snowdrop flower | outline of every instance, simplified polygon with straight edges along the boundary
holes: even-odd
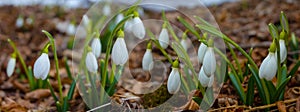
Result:
[[[30,17],[26,19],[26,23],[29,25],[32,25],[33,21],[32,17]]]
[[[96,57],[97,58],[99,58],[101,53],[102,48],[101,50],[102,47],[101,42],[99,38],[94,38],[91,45],[92,51]]]
[[[35,77],[35,78],[45,80],[47,78],[50,68],[50,61],[47,53],[42,53],[40,57],[38,58],[34,64],[33,72]]]
[[[125,32],[130,33],[132,33],[132,31],[133,19],[130,19],[126,21],[124,25],[124,28]]]
[[[22,16],[19,16],[16,21],[16,27],[19,28],[23,26],[24,24],[24,20]]]
[[[121,13],[119,14],[118,14],[115,21],[116,23],[117,24],[123,20],[124,19],[124,15]]]
[[[202,66],[198,75],[198,79],[203,87],[211,87],[213,85],[214,77],[213,75],[209,77],[206,75],[203,69],[203,68]]]
[[[160,33],[159,38],[158,39],[160,44],[162,48],[166,49],[168,47],[169,41],[169,36],[168,32],[166,28],[166,23],[164,23],[162,30]]]
[[[287,49],[285,43],[286,34],[284,30],[280,33],[279,45],[280,51],[280,63],[283,63],[285,60],[287,56]]]
[[[174,94],[178,92],[180,88],[181,84],[179,69],[179,65],[178,60],[177,60],[173,62],[173,65],[172,70],[168,78],[167,85],[168,92],[171,94]]]
[[[150,71],[153,67],[153,60],[152,51],[151,53],[152,50],[151,49],[152,45],[151,47],[151,42],[149,42],[147,48],[147,49],[143,57],[142,64],[142,66],[143,70],[148,71]]]
[[[205,53],[203,60],[203,66],[205,74],[209,77],[214,74],[214,73],[216,70],[216,60],[213,47],[212,48],[213,42],[213,41],[211,38],[208,43],[208,47]]]
[[[15,68],[16,62],[16,55],[14,52],[8,62],[6,72],[9,78],[13,73]]]
[[[181,42],[181,44],[185,51],[189,50],[188,49],[188,46],[187,39],[182,39]]]
[[[269,53],[265,59],[263,61],[259,69],[259,76],[261,79],[265,78],[265,79],[270,81],[271,80],[275,77],[277,70],[277,57],[275,52],[276,50],[276,46],[275,42],[273,42],[270,47],[269,52]]]
[[[83,25],[86,27],[88,27],[90,23],[90,20],[87,15],[84,15],[82,19]]]
[[[207,50],[207,46],[203,43],[201,43],[198,49],[198,59],[200,64],[204,63],[203,62],[203,60],[206,50]]]
[[[120,30],[118,33],[118,37],[119,36],[114,44],[113,49],[112,47],[112,52],[111,56],[113,57],[111,57],[113,62],[117,65],[123,65],[127,62],[128,58],[129,58],[127,49],[126,44],[124,38],[124,32]]]
[[[103,13],[105,16],[109,16],[111,13],[111,9],[109,5],[107,4],[105,5],[104,5],[103,9]]]
[[[96,58],[94,54],[93,54],[90,50],[87,54],[85,61],[86,66],[89,72],[96,73],[98,69],[97,59]]]
[[[135,16],[132,21],[132,25],[131,29],[132,27],[132,32],[134,35],[136,37],[140,39],[143,39],[144,38],[146,33],[145,34],[145,29],[144,25],[142,21],[138,15],[137,11],[136,13],[135,11]]]
[[[75,35],[76,31],[76,28],[74,24],[72,23],[70,23],[67,29],[66,33],[69,35]]]

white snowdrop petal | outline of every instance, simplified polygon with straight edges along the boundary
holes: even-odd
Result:
[[[18,17],[16,21],[16,27],[18,28],[22,27],[24,23],[24,19],[22,17]]]
[[[33,72],[35,77],[38,79],[43,79],[43,80],[47,78],[45,77],[47,77],[50,70],[50,61],[48,56],[49,55],[45,53],[41,53],[43,54],[38,58],[34,64]]]
[[[95,55],[91,52],[89,52],[86,57],[85,63],[88,70],[90,72],[96,73],[98,69],[97,59],[96,59]]]
[[[209,80],[208,87],[212,87],[214,82],[214,75],[213,75],[211,76],[210,76]]]
[[[145,28],[143,23],[139,17],[135,17],[134,19],[133,17],[133,22],[132,31],[135,37],[140,38],[138,39],[143,39],[145,36]]]
[[[201,43],[198,49],[198,59],[200,64],[202,64],[203,63],[203,59],[207,49],[207,46],[205,44]]]
[[[280,62],[283,63],[287,56],[287,50],[285,45],[285,41],[281,39],[279,40],[280,48]]]
[[[96,57],[96,58],[100,57],[101,52],[102,48],[101,42],[99,38],[94,38],[91,45],[92,51]]]
[[[122,14],[118,14],[115,21],[116,21],[116,25],[117,24],[120,22],[122,22],[120,21],[124,19],[124,15],[121,13]]]
[[[188,43],[186,42],[189,42],[185,39],[182,39],[181,42],[181,44],[185,51],[189,50],[188,49]]]
[[[69,35],[75,35],[76,31],[76,28],[74,24],[69,24],[68,29],[67,27],[67,32],[65,32]]]
[[[178,92],[180,88],[181,84],[180,75],[178,69],[179,68],[172,68],[172,70],[170,74],[168,79],[167,86],[168,91],[170,94],[174,94]]]
[[[275,53],[269,53],[268,55],[263,61],[259,69],[259,76],[261,79],[264,78],[267,80],[271,80],[275,77],[277,70],[277,59],[275,55]]]
[[[203,66],[205,74],[209,77],[216,71],[216,61],[214,51],[212,47],[208,47],[203,59]]]
[[[109,5],[104,5],[103,9],[103,13],[105,16],[109,16],[111,12],[111,9]]]
[[[207,87],[209,85],[210,79],[205,73],[203,69],[203,68],[202,66],[198,75],[198,79],[203,87]]]
[[[169,36],[168,32],[166,28],[163,28],[159,36],[159,40],[158,38],[160,44],[162,48],[166,49],[168,47],[169,41]]]
[[[90,21],[87,15],[84,15],[82,19],[83,23],[84,26],[87,27],[89,26],[90,22]]]
[[[126,21],[124,25],[124,31],[128,33],[132,33],[133,29],[132,31],[133,19],[130,19]]]
[[[9,78],[13,73],[15,68],[16,63],[16,59],[14,58],[10,58],[10,61],[9,59],[6,71]]]
[[[112,57],[111,57],[113,62],[117,65],[123,65],[127,62],[128,58],[128,53],[124,38],[118,38],[115,43],[112,50]]]
[[[151,49],[147,49],[143,57],[142,64],[142,66],[143,70],[150,71],[153,67],[153,57],[151,51]]]

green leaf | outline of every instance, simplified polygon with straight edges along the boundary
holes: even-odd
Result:
[[[195,27],[193,27],[186,21],[181,17],[176,18],[180,21],[178,22],[180,22],[192,33],[198,38],[202,38],[201,37],[198,32],[193,28]]]
[[[252,75],[249,80],[248,83],[247,92],[246,101],[246,105],[250,106],[251,105],[253,104],[254,100],[254,85],[255,79],[254,75]]]
[[[255,78],[256,83],[260,97],[261,97],[262,101],[264,104],[268,104],[267,99],[265,93],[266,92],[263,87],[262,82],[259,77],[258,74],[257,70],[256,70],[249,64],[248,66],[250,70],[252,73],[252,74]]]
[[[63,99],[63,106],[62,110],[63,108],[62,112],[67,112],[67,111],[69,107],[68,99],[69,98],[65,97]]]
[[[67,95],[69,101],[70,100],[71,100],[73,96],[74,91],[76,86],[76,80],[73,79],[73,80],[70,87]]]
[[[298,60],[298,61],[294,67],[293,67],[288,76],[289,76],[293,77],[298,70],[298,69],[300,65],[300,60]]]
[[[288,78],[284,80],[280,86],[278,88],[274,95],[274,97],[272,97],[272,101],[275,102],[276,102],[283,91],[285,91],[285,88],[291,78],[291,76],[288,77]]]
[[[284,12],[282,11],[281,10],[280,19],[281,26],[286,32],[287,30],[288,35],[290,32],[289,33],[290,29],[289,31],[289,25],[288,20]]]
[[[67,73],[69,79],[73,80],[73,79],[70,69],[67,58],[66,57],[64,58],[65,66]]]
[[[214,28],[216,27],[212,25],[205,20],[197,16],[193,16],[201,23],[199,24],[207,26]]]
[[[275,90],[276,92],[276,89],[272,82],[273,81],[267,81],[264,79],[262,80],[264,80],[269,92],[271,99],[274,95]]]
[[[193,97],[192,99],[199,105],[200,105],[203,99],[199,97]]]
[[[237,91],[243,103],[246,103],[246,98],[244,90],[241,83],[238,79],[238,76],[234,75],[233,73],[229,73],[229,76],[233,85]]]
[[[267,26],[269,26],[269,31],[271,35],[273,38],[274,39],[279,39],[278,29],[277,28],[274,24],[271,23]]]

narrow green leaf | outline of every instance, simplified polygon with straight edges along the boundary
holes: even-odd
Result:
[[[70,68],[68,62],[68,61],[66,57],[64,58],[65,66],[67,73],[69,79],[73,80],[73,79]]]
[[[249,80],[248,83],[247,92],[246,101],[246,105],[250,106],[253,105],[254,99],[254,87],[255,79],[254,75],[252,75]]]
[[[212,25],[205,20],[197,16],[193,16],[200,22],[200,25],[203,25],[208,26],[213,28],[217,28],[216,27]]]
[[[63,99],[63,106],[62,110],[63,108],[62,112],[67,112],[67,111],[69,107],[68,99],[69,98],[65,97]]]
[[[53,88],[51,84],[50,83],[49,79],[47,79],[48,85],[49,88],[52,96],[57,103],[58,99],[57,96],[56,96]]]
[[[275,90],[276,92],[276,89],[273,83],[271,82],[273,81],[268,81],[264,80],[269,92],[271,99],[274,95]]]
[[[76,85],[76,80],[73,79],[73,80],[70,87],[67,95],[69,101],[70,100],[71,100],[73,96]]]
[[[283,90],[284,92],[285,90],[285,88],[289,81],[290,81],[291,77],[290,75],[288,78],[286,78],[278,88],[276,92],[274,93],[274,97],[272,97],[272,101],[275,102],[277,101]]]
[[[238,76],[234,75],[233,73],[229,73],[229,76],[233,85],[237,91],[243,103],[246,103],[246,98],[244,90],[241,83],[238,81]]]
[[[198,32],[193,28],[195,27],[193,27],[185,20],[181,17],[176,18],[180,21],[178,22],[180,22],[192,33],[198,38],[200,39],[201,37]]]
[[[264,89],[261,81],[256,70],[250,65],[248,65],[249,68],[252,73],[252,74],[255,78],[256,83],[260,97],[261,97],[262,101],[264,104],[268,104],[267,101],[266,95],[265,94],[265,90]]]
[[[192,99],[199,105],[200,105],[203,99],[199,97],[193,97]]]
[[[284,12],[282,11],[281,10],[280,19],[281,26],[286,32],[287,30],[288,35],[290,32],[289,33],[290,29],[289,31],[289,25],[288,20]]]
[[[298,60],[298,61],[294,67],[293,67],[288,76],[289,76],[293,77],[298,70],[298,69],[300,65],[300,60]]]
[[[274,39],[279,39],[278,29],[277,28],[274,24],[271,23],[267,26],[269,26],[269,31],[271,35],[273,38]]]

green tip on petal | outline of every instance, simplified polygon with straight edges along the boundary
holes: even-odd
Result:
[[[207,38],[208,33],[207,35],[206,31],[203,35],[203,39],[206,40]]]
[[[49,43],[48,42],[45,48],[44,46],[44,50],[43,48],[42,53],[44,53],[48,54],[48,49],[51,44]]]
[[[214,44],[213,39],[209,39],[207,45],[208,43],[208,47],[213,47]]]
[[[285,40],[287,38],[287,34],[285,30],[282,30],[280,34],[280,39]]]
[[[178,58],[172,63],[172,67],[175,68],[179,68],[179,63]]]
[[[147,49],[152,49],[152,41],[150,40],[147,45]]]
[[[116,36],[120,37],[124,37],[124,31],[123,30],[119,30],[117,34],[119,34]]]
[[[92,48],[89,46],[88,45],[87,50],[88,52],[92,52]]]
[[[275,53],[276,49],[276,44],[274,39],[271,45],[270,44],[269,52]]]
[[[139,13],[136,11],[133,12],[134,16],[135,17],[139,17]]]
[[[182,39],[186,39],[187,38],[187,34],[188,30],[187,30],[183,33],[182,38]]]
[[[162,28],[166,28],[167,26],[167,22],[165,21],[162,26]]]
[[[11,55],[11,59],[12,58],[16,59],[17,55],[16,51],[15,53],[14,51]]]

